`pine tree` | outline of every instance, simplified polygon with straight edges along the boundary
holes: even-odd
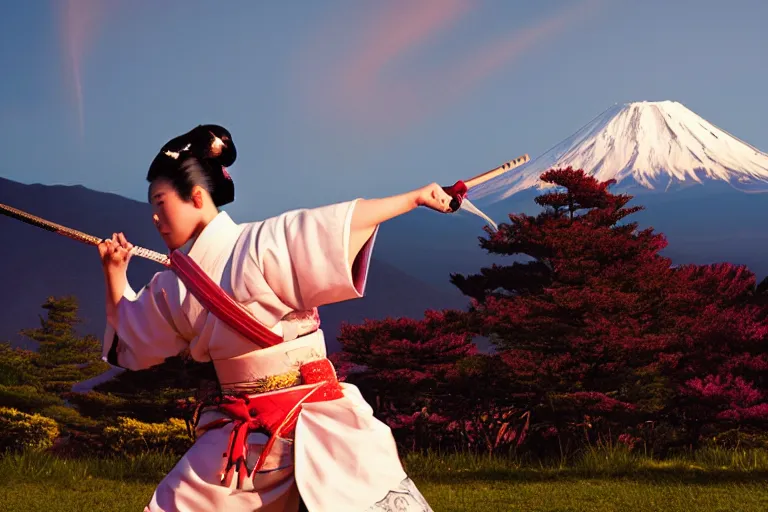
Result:
[[[22,330],[21,334],[36,343],[38,347],[35,363],[43,388],[47,390],[68,391],[74,383],[98,375],[109,367],[101,361],[101,342],[92,335],[79,336],[75,330],[82,320],[78,317],[79,305],[75,296],[64,297],[49,297],[41,306],[47,313],[46,317],[40,317],[40,327]]]
[[[715,422],[740,417],[762,422],[766,415],[764,378],[757,375],[766,368],[765,306],[758,303],[753,276],[744,268],[731,265],[674,267],[660,252],[666,245],[665,237],[626,219],[642,207],[626,207],[632,197],[608,192],[611,181],[601,183],[581,170],[566,169],[548,170],[540,179],[555,188],[535,199],[545,210],[537,216],[510,215],[510,222],[480,242],[490,253],[527,257],[528,261],[487,268],[472,276],[451,275],[452,282],[476,302],[470,313],[479,333],[489,337],[499,349],[498,357],[507,364],[508,406],[531,412],[532,432],[544,446],[549,438],[559,445],[618,432],[646,435],[645,425],[664,426],[656,432],[671,432],[661,444],[696,444],[705,428],[721,428]],[[715,400],[701,400],[703,392]]]
[[[85,437],[85,444],[79,447],[92,445],[91,440],[98,437],[100,430],[98,422],[81,415],[76,406],[72,407],[65,399],[73,384],[97,375],[109,368],[100,360],[101,352],[99,341],[91,335],[81,336],[76,333],[76,326],[81,323],[78,314],[78,304],[75,297],[50,297],[41,305],[47,315],[40,317],[40,327],[27,329],[20,332],[36,344],[36,350],[23,350],[6,344],[0,347],[0,406],[11,407],[27,413],[38,413],[55,420],[58,424],[63,438],[76,438]]]

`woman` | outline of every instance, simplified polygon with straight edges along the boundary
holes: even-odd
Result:
[[[158,486],[145,511],[337,511],[394,510],[427,511],[431,509],[402,468],[390,429],[376,418],[356,387],[338,381],[329,361],[316,313],[318,306],[363,297],[375,235],[381,223],[421,206],[448,213],[452,198],[436,183],[401,195],[373,200],[360,199],[318,208],[291,211],[263,221],[238,224],[219,208],[234,200],[234,186],[226,168],[234,163],[237,152],[230,133],[218,125],[202,125],[166,143],[151,164],[147,176],[155,224],[175,260],[185,264],[187,271],[169,270],[157,273],[138,294],[127,283],[126,272],[132,246],[120,232],[99,246],[106,280],[108,325],[103,357],[113,365],[132,370],[146,369],[186,350],[197,362],[213,361],[221,393],[203,408],[196,426],[196,442]]]

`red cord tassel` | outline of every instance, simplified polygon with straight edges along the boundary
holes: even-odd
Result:
[[[234,477],[234,473],[238,472],[237,489],[242,488],[245,477],[251,478],[262,469],[274,445],[279,437],[285,437],[294,430],[303,404],[308,403],[334,400],[344,396],[332,364],[327,358],[305,364],[300,367],[303,384],[314,384],[312,388],[290,389],[266,396],[242,397],[225,397],[217,405],[217,411],[226,414],[229,418],[215,420],[201,427],[205,431],[223,426],[231,421],[234,425],[230,434],[227,449],[222,456],[227,458],[221,481],[223,485],[229,487]],[[248,447],[247,438],[249,433],[260,430],[270,435],[253,469],[248,472],[247,465]]]

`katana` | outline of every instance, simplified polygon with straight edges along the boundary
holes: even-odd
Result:
[[[443,188],[453,199],[450,206],[452,212],[462,209],[479,216],[484,219],[496,229],[496,225],[491,219],[472,204],[466,197],[467,192],[472,188],[529,161],[529,156],[526,154],[518,158],[467,180],[460,180],[450,187]],[[37,227],[59,234],[89,245],[97,246],[105,240],[85,233],[47,220],[7,205],[0,203],[0,213]],[[157,262],[167,267],[171,267],[171,259],[168,255],[134,245],[130,254]]]
[[[0,203],[0,213],[32,225],[70,238],[89,245],[97,246],[105,240],[82,232],[71,228],[60,225],[4,204]],[[170,259],[167,255],[145,248],[134,246],[131,251],[131,254],[157,262],[165,266],[170,266]]]

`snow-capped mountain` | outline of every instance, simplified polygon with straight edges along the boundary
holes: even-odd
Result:
[[[614,179],[618,182],[614,188],[639,188],[655,191],[664,191],[674,186],[683,186],[703,183],[709,180],[724,182],[743,192],[768,192],[768,155],[707,121],[678,102],[672,101],[656,102],[636,102],[610,107],[574,134],[543,154],[522,166],[472,189],[467,197],[482,204],[490,204],[507,198],[518,192],[536,187],[541,188],[547,185],[539,180],[539,176],[548,169],[569,167],[581,168],[601,181]]]

